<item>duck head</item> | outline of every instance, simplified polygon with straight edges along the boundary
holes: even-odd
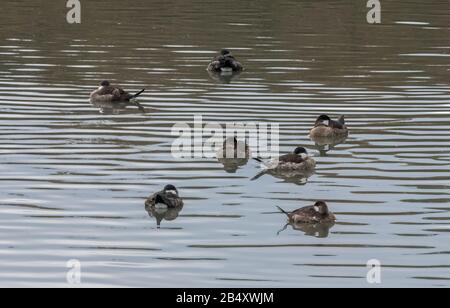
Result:
[[[108,87],[110,86],[110,82],[106,80],[105,80],[101,82],[100,85],[99,89],[102,89],[104,87]]]
[[[179,195],[177,188],[173,185],[166,185],[164,189],[164,193],[170,195],[174,195],[178,197],[178,193]]]
[[[221,51],[221,55],[224,56],[231,56],[231,52],[227,49],[222,49]]]
[[[320,115],[317,119],[315,124],[317,125],[315,126],[320,125],[324,125],[329,126],[329,124],[331,120],[329,116],[327,115]]]
[[[329,214],[329,210],[327,205],[326,202],[322,201],[319,201],[315,203],[314,208],[316,211],[322,215],[326,215]]]
[[[298,155],[305,159],[306,158],[308,157],[308,154],[306,149],[302,147],[297,147],[294,152],[294,154]]]

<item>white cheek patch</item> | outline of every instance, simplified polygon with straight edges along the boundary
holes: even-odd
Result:
[[[177,195],[178,194],[177,191],[173,190],[167,190],[166,193],[168,194]]]
[[[315,206],[314,205],[314,209],[317,213],[318,212],[320,211],[319,207]]]
[[[329,120],[326,120],[322,122],[324,125],[329,126],[330,122]]]
[[[156,205],[155,203],[155,208],[158,209],[166,209],[169,207],[165,204],[161,203],[157,203]]]
[[[306,153],[302,153],[301,156],[301,158],[305,160],[307,157],[308,159],[308,155]]]

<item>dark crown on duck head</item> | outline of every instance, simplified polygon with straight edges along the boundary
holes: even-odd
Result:
[[[164,192],[170,192],[168,191],[175,192],[178,196],[178,191],[174,185],[166,185],[164,189]]]
[[[315,203],[314,207],[316,207],[319,213],[323,215],[328,214],[329,212],[328,207],[325,201],[319,201]]]
[[[301,154],[307,154],[307,150],[305,148],[301,147],[297,147],[294,152],[294,154],[300,155]]]
[[[230,51],[226,49],[222,49],[221,51],[221,55],[224,56],[231,55],[231,52]]]
[[[331,120],[329,116],[327,115],[321,115],[317,118],[316,122],[330,121]]]
[[[100,85],[104,87],[106,87],[110,86],[110,82],[106,80],[102,81]]]

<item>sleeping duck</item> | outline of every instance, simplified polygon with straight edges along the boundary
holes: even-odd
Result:
[[[344,136],[348,136],[348,129],[345,123],[345,117],[341,116],[337,121],[331,120],[328,115],[322,115],[317,118],[314,128],[310,132],[310,136],[312,139],[325,138],[338,138]]]
[[[149,197],[145,203],[146,207],[165,208],[178,208],[183,206],[184,204],[182,199],[179,195],[178,190],[172,185],[167,185],[163,190],[154,194]]]
[[[309,157],[306,149],[302,147],[297,147],[293,153],[284,155],[272,160],[265,162],[259,158],[253,158],[257,161],[263,164],[264,168],[270,170],[275,170],[281,172],[288,172],[296,170],[297,171],[302,171],[306,172],[315,170],[316,162],[313,158]]]
[[[133,99],[141,95],[145,90],[144,89],[134,95],[129,93],[125,91],[120,87],[111,85],[109,81],[103,81],[98,89],[92,92],[90,96],[91,103],[95,104],[104,103],[125,102],[129,102]]]
[[[335,223],[336,219],[335,215],[329,211],[327,204],[323,201],[317,201],[315,205],[302,208],[289,213],[284,210],[280,207],[277,207],[281,212],[287,215],[289,223],[297,224],[306,223],[310,223],[314,224],[321,223]]]
[[[250,155],[250,149],[247,143],[242,141],[240,141],[235,137],[231,137],[226,139],[223,143],[221,147],[217,150],[216,155],[218,159],[227,159],[244,158],[248,158]]]
[[[224,169],[229,173],[235,173],[239,167],[244,166],[248,163],[251,153],[250,148],[246,142],[240,141],[235,137],[231,137],[226,139],[216,152],[216,156],[219,162],[224,165]]]
[[[221,73],[226,73],[228,72],[233,73],[237,73],[243,71],[243,68],[242,64],[237,61],[234,57],[229,50],[223,49],[225,50],[222,50],[220,55],[213,59],[213,61],[209,64],[208,69],[208,71],[212,72]]]

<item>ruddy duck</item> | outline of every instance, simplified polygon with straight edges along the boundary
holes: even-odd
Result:
[[[91,103],[103,103],[124,102],[128,102],[137,97],[141,95],[145,90],[144,89],[134,95],[129,93],[125,91],[120,87],[111,85],[109,81],[102,81],[99,88],[91,93],[90,96]]]
[[[316,166],[316,162],[313,158],[309,157],[306,149],[302,147],[297,147],[293,153],[284,155],[276,159],[266,162],[259,158],[253,158],[257,161],[263,164],[265,168],[269,170],[286,171],[291,171],[295,170],[300,171],[305,171],[305,172],[314,170]]]
[[[154,194],[149,197],[145,203],[146,207],[167,208],[178,208],[183,206],[184,204],[182,199],[179,195],[178,190],[172,185],[167,185],[163,190]]]
[[[251,155],[250,148],[247,143],[239,140],[235,137],[231,137],[226,139],[216,152],[216,156],[219,162],[223,164],[225,170],[229,173],[235,173],[238,169],[238,168],[247,164]]]
[[[217,151],[216,154],[218,159],[229,159],[244,158],[248,158],[250,155],[250,149],[246,142],[240,141],[235,137],[230,137],[225,140],[222,145]]]
[[[289,222],[294,224],[307,223],[331,223],[336,221],[336,217],[333,213],[329,211],[327,204],[323,201],[317,201],[315,205],[302,208],[289,213],[284,210],[280,207],[277,207],[281,212],[287,215]]]
[[[221,73],[226,73],[228,72],[235,73],[243,71],[243,67],[241,63],[236,60],[229,50],[223,49],[225,50],[222,50],[220,55],[213,59],[213,61],[209,64],[208,69],[208,71],[212,72]]]
[[[348,135],[348,129],[345,123],[345,117],[341,116],[337,121],[332,121],[328,115],[321,115],[316,120],[314,128],[311,129],[310,133],[310,137],[313,139],[324,137],[329,138],[336,138]]]

